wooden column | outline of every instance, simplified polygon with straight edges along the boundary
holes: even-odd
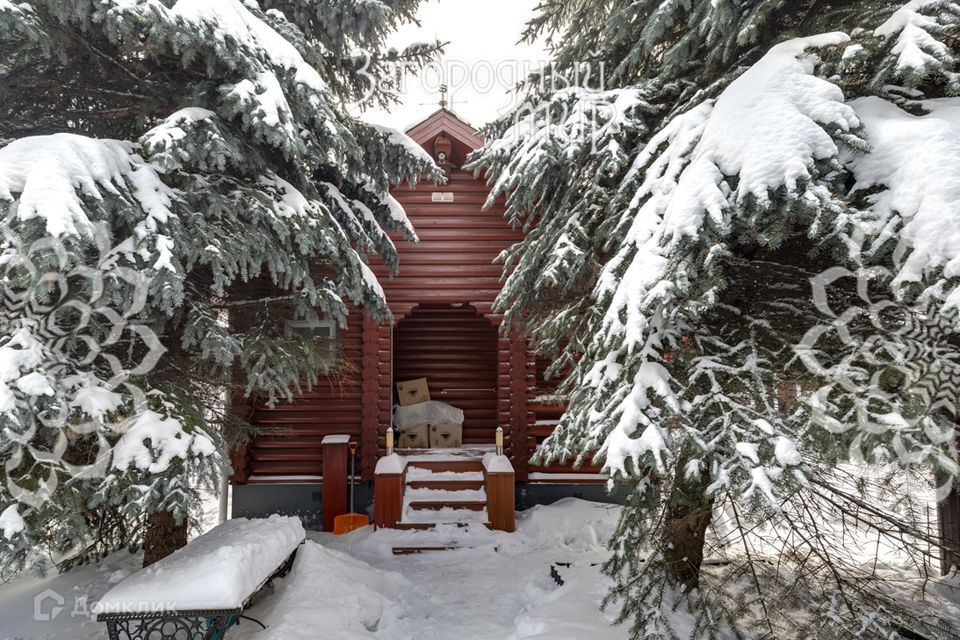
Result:
[[[345,515],[348,511],[348,444],[350,439],[349,435],[332,435],[322,438],[322,453],[323,487],[322,491],[323,507],[323,530],[329,532],[334,531],[334,519],[339,515]]]
[[[511,471],[485,471],[485,486],[487,498],[487,504],[488,518],[492,529],[510,532],[515,532],[515,473]]]
[[[512,456],[513,436],[511,426],[511,410],[512,398],[511,375],[511,345],[509,340],[501,334],[498,341],[497,399],[497,426],[504,428],[505,444],[505,452],[508,457]]]
[[[528,478],[528,462],[531,454],[529,450],[527,436],[529,424],[528,399],[530,384],[528,378],[529,360],[526,340],[517,332],[513,332],[510,337],[510,413],[511,457],[518,481],[526,482]]]
[[[243,484],[247,482],[249,478],[249,446],[244,443],[233,446],[230,456],[232,472],[228,479],[230,483],[237,484]]]
[[[359,458],[362,481],[368,482],[372,480],[378,454],[378,432],[380,388],[380,325],[372,318],[365,316],[362,327],[361,395],[361,430]]]
[[[395,528],[400,521],[402,517],[404,482],[404,474],[399,457],[395,455],[382,458],[375,473],[374,488],[374,520],[375,528]]]
[[[228,479],[232,484],[242,484],[248,481],[250,474],[249,464],[250,460],[250,446],[244,442],[234,445],[231,451],[230,457],[232,472]],[[230,413],[246,421],[250,419],[252,412],[252,400],[245,398],[242,394],[236,393],[229,398],[229,409]]]
[[[376,431],[377,441],[377,457],[385,455],[385,437],[386,431],[392,423],[393,387],[393,326],[385,324],[379,326],[378,343],[378,376],[377,427]],[[400,317],[395,313],[395,319]]]

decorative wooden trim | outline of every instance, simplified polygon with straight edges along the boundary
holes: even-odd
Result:
[[[416,125],[407,130],[407,135],[419,144],[423,145],[441,132],[445,132],[451,137],[457,139],[472,149],[476,149],[483,146],[483,141],[474,128],[459,118],[449,110],[441,108]]]

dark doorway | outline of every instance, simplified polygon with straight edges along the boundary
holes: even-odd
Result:
[[[424,377],[428,379],[431,399],[445,402],[463,410],[465,415],[463,434],[463,444],[488,444],[493,442],[497,425],[497,387],[498,331],[490,322],[469,305],[435,304],[420,304],[394,328],[394,382]]]

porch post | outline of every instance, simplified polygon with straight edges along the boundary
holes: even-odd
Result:
[[[395,528],[402,518],[405,464],[402,458],[396,454],[381,457],[377,463],[374,484],[374,520],[375,528]]]
[[[232,472],[228,479],[229,483],[240,484],[246,483],[250,476],[250,463],[249,444],[242,442],[234,445],[230,454]],[[238,393],[227,398],[230,413],[248,421],[252,413],[252,406],[253,400],[248,400]]]
[[[502,455],[490,455],[484,458],[484,472],[488,519],[492,529],[508,532],[515,532],[515,473],[509,459]]]
[[[361,400],[360,471],[364,483],[372,480],[378,452],[378,424],[380,416],[379,406],[380,396],[380,324],[365,314],[362,326]]]
[[[242,443],[234,446],[230,454],[232,472],[228,479],[230,483],[239,484],[243,484],[247,482],[249,478],[249,453],[247,444]]]
[[[512,459],[518,481],[526,482],[528,478],[528,463],[530,455],[528,440],[528,429],[530,416],[528,416],[528,398],[532,380],[528,380],[530,364],[526,339],[519,332],[513,331],[510,337],[510,423]]]
[[[348,473],[347,466],[349,435],[329,435],[324,437],[321,443],[322,449],[322,468],[323,482],[322,491],[323,513],[323,531],[333,532],[335,517],[348,513],[347,494]]]

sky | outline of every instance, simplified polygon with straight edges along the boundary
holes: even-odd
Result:
[[[514,102],[506,91],[547,59],[542,43],[517,45],[526,22],[532,15],[538,0],[485,0],[481,3],[464,0],[429,0],[422,5],[418,15],[422,26],[406,25],[390,39],[389,44],[398,48],[414,43],[438,40],[449,43],[441,60],[424,71],[419,77],[407,77],[401,103],[387,111],[380,109],[366,111],[362,117],[368,121],[404,130],[422,120],[438,108],[440,98],[439,85],[445,82],[450,90],[448,98],[450,108],[475,127],[479,127],[506,113]]]

